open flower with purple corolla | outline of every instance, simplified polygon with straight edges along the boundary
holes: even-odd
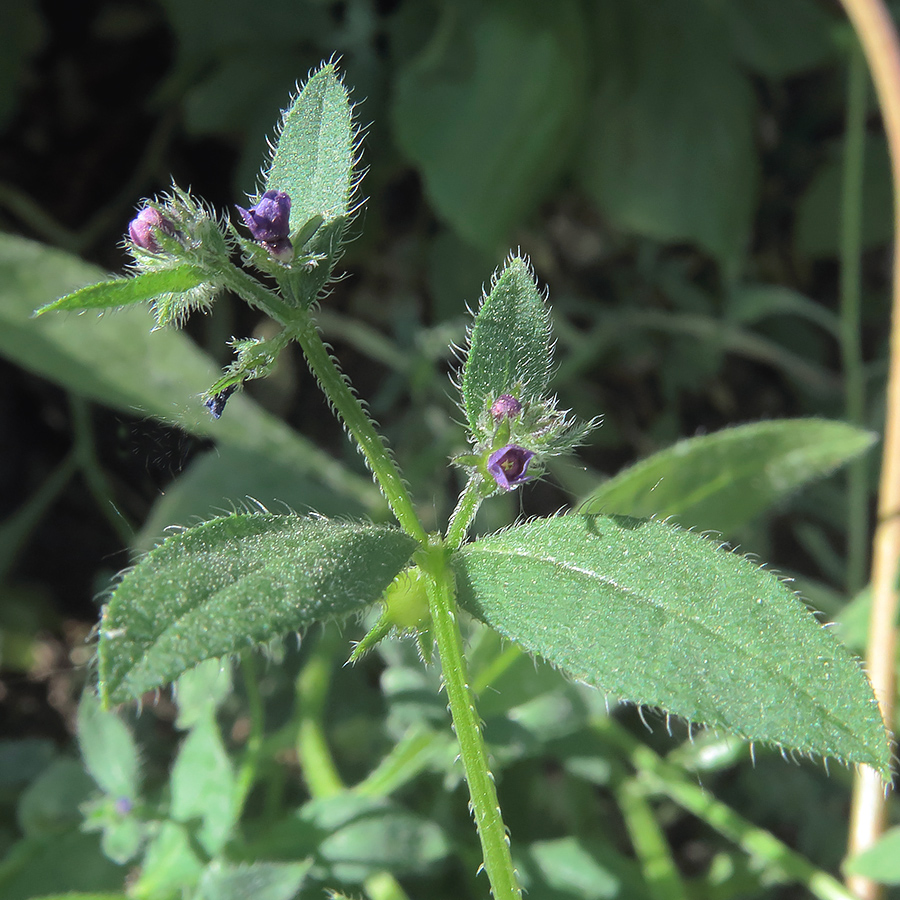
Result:
[[[293,258],[294,248],[288,236],[291,201],[287,193],[276,190],[267,190],[253,207],[246,209],[236,206],[251,234],[252,238],[263,246],[274,257],[282,262],[288,262]]]
[[[528,466],[535,454],[531,451],[516,445],[508,445],[490,454],[487,464],[487,471],[494,479],[499,487],[508,491],[527,481],[532,477],[527,474]]]

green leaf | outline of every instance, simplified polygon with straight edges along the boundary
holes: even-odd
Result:
[[[101,696],[106,704],[127,701],[176,678],[201,661],[265,643],[312,624],[358,612],[376,600],[408,560],[417,545],[411,537],[388,527],[341,524],[289,515],[254,514],[222,517],[169,538],[126,574],[104,611],[99,650]]]
[[[843,164],[841,143],[835,143],[829,158],[819,167],[797,204],[794,231],[794,242],[798,251],[815,258],[836,257],[840,251],[840,228]],[[865,145],[862,202],[863,211],[861,240],[863,249],[871,249],[889,243],[893,234],[892,184],[890,162],[886,141],[883,136],[867,136]]]
[[[422,172],[427,192],[438,214],[461,236],[479,248],[494,251],[553,186],[567,160],[567,151],[582,122],[586,75],[586,44],[582,10],[571,0],[549,4],[534,0],[511,2],[449,4],[442,7],[430,40],[407,55],[412,60],[398,71],[392,113],[397,144]]]
[[[193,848],[190,835],[182,824],[165,820],[149,845],[143,860],[138,880],[129,888],[129,896],[135,900],[180,900],[199,880],[204,868]]]
[[[30,836],[56,835],[81,821],[80,806],[91,794],[95,786],[78,761],[64,757],[53,761],[19,797],[17,813],[18,824],[24,834]]]
[[[114,893],[78,892],[68,892],[49,895],[42,895],[39,897],[31,898],[31,900],[128,900],[127,895],[119,892]]]
[[[114,712],[103,710],[97,697],[91,691],[85,691],[78,708],[77,734],[83,760],[89,773],[106,793],[117,799],[126,798],[133,801],[137,798],[140,786],[139,759],[137,748],[130,731]]]
[[[311,866],[311,862],[289,863],[258,862],[241,866],[230,866],[214,860],[205,870],[199,884],[197,900],[268,900],[293,900]]]
[[[535,842],[519,852],[516,861],[517,870],[522,873],[523,885],[530,900],[611,900],[622,897],[646,897],[645,888],[636,872],[621,855],[608,848],[596,847],[589,851],[583,842],[573,837]]]
[[[197,437],[206,437],[292,468],[299,475],[317,479],[335,495],[354,505],[348,511],[363,509],[371,513],[384,509],[384,503],[370,479],[354,474],[250,400],[245,394],[230,399],[226,416],[215,422],[199,399],[219,375],[219,366],[185,335],[172,329],[153,332],[153,315],[144,306],[132,306],[101,317],[92,315],[32,317],[33,309],[79,285],[105,277],[103,271],[65,252],[8,235],[0,235],[0,353],[20,366],[77,393],[131,415],[149,415],[178,426]]]
[[[875,845],[848,860],[842,868],[846,875],[860,875],[882,883],[895,885],[900,884],[900,827],[894,827],[885,832]]]
[[[697,243],[725,263],[734,264],[745,250],[754,216],[759,178],[755,131],[756,113],[752,87],[731,56],[726,28],[709,5],[686,0],[611,0],[595,5],[594,56],[599,66],[599,86],[589,113],[589,126],[579,172],[583,185],[612,223],[622,230],[663,241],[689,241]]]
[[[178,679],[175,690],[175,696],[178,708],[176,727],[183,729],[192,728],[206,716],[214,712],[230,694],[232,687],[232,668],[227,662],[213,658],[205,661],[183,673]]]
[[[284,115],[271,164],[265,179],[265,190],[284,190],[291,198],[290,232],[295,235],[312,217],[321,216],[326,224],[347,218],[353,191],[354,131],[348,94],[332,62],[324,65],[310,77]]]
[[[236,810],[235,801],[235,776],[215,720],[214,709],[210,707],[191,730],[181,747],[170,777],[171,803],[170,818],[187,825],[194,819],[200,820],[196,836],[200,844],[210,856],[215,856],[224,846],[231,834]]]
[[[716,10],[722,14],[732,39],[734,52],[741,61],[758,72],[773,79],[782,79],[800,74],[833,61],[837,54],[838,47],[835,38],[835,18],[813,0],[742,0],[717,5]]]
[[[676,518],[681,524],[731,534],[810,480],[823,477],[873,446],[875,435],[842,422],[813,419],[795,419],[755,423],[727,429],[709,435],[683,440],[624,470],[592,492],[578,508],[585,513],[617,513],[639,517]]]
[[[659,522],[617,517],[570,515],[522,525],[463,547],[453,556],[461,606],[481,620],[576,678],[618,698],[660,709],[705,726],[725,730],[752,741],[760,741],[849,762],[869,764],[887,778],[890,766],[890,751],[878,707],[858,660],[825,630],[777,577],[698,535]]]
[[[88,285],[39,308],[34,315],[42,315],[50,311],[117,308],[141,301],[154,299],[162,294],[182,293],[198,286],[209,280],[208,274],[198,267],[186,264],[169,269],[148,272],[138,275]]]
[[[68,899],[71,891],[80,900],[122,900],[120,892],[126,872],[101,854],[99,836],[72,829],[62,833],[21,840],[14,844],[0,864],[0,895],[5,900],[33,900],[33,898],[59,896]]]
[[[552,364],[551,322],[548,308],[537,288],[529,264],[524,258],[517,256],[510,259],[506,266],[494,279],[489,293],[480,306],[470,331],[468,352],[461,379],[462,393],[467,416],[472,431],[477,433],[495,398],[508,392],[524,403],[544,399],[550,379]]]

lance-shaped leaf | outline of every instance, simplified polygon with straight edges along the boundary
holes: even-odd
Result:
[[[505,268],[495,277],[489,293],[480,306],[470,330],[468,352],[461,379],[461,387],[468,421],[473,432],[479,432],[479,421],[483,419],[494,401],[502,394],[511,394],[522,402],[542,400],[547,392],[552,366],[552,346],[550,313],[536,285],[527,260],[517,256],[510,259]]]
[[[162,295],[183,293],[193,289],[209,280],[209,276],[202,268],[189,264],[182,264],[170,268],[148,272],[132,277],[118,278],[86,286],[43,306],[35,314],[40,315],[51,311],[118,308],[138,302],[154,299]]]
[[[582,512],[620,513],[635,516],[676,517],[681,524],[730,534],[804,484],[825,475],[867,450],[875,440],[871,433],[842,422],[813,419],[796,419],[756,423],[725,429],[712,434],[683,440],[629,467],[593,491],[579,507]]]
[[[320,215],[325,225],[349,215],[354,183],[353,169],[355,136],[348,94],[333,64],[324,65],[309,78],[285,113],[265,181],[265,190],[285,191],[291,198],[289,233],[294,236],[311,220]]]
[[[361,610],[377,599],[405,564],[416,547],[416,541],[398,530],[379,526],[342,524],[290,515],[253,514],[222,517],[168,538],[125,575],[104,611],[100,632],[99,665],[101,695],[106,704],[127,701],[170,681],[205,659],[221,656],[264,643],[317,622],[338,618]]]
[[[808,611],[775,575],[697,535],[657,521],[601,516],[570,515],[522,525],[465,546],[453,556],[461,605],[475,616],[576,678],[624,700],[661,709],[696,723],[732,732],[742,737],[855,763],[867,763],[887,777],[891,753],[875,698],[858,662]]]

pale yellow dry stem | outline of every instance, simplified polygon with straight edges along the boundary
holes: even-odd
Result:
[[[897,270],[900,259],[900,144],[900,47],[892,20],[882,0],[841,0],[860,40],[874,83],[889,146],[894,190],[894,263],[890,363],[883,454],[878,505],[878,520],[874,537],[871,583],[873,595],[867,654],[867,668],[886,723],[893,722],[895,685],[894,661],[896,638],[895,627],[898,599],[896,588],[900,555],[900,275]],[[851,855],[871,846],[885,829],[886,799],[880,775],[863,766],[856,779],[848,850]],[[866,877],[850,877],[847,885],[863,900],[876,900],[882,893],[880,886]]]

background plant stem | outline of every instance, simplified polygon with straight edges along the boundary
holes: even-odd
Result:
[[[882,0],[841,0],[860,39],[873,78],[889,146],[894,190],[894,267],[890,357],[882,467],[879,487],[878,516],[873,546],[872,585],[873,598],[867,653],[867,670],[887,725],[893,722],[895,691],[895,627],[898,599],[897,586],[897,563],[900,558],[900,281],[897,268],[900,255],[900,169],[900,47],[891,17]],[[849,850],[853,854],[871,846],[883,832],[886,815],[886,802],[880,777],[868,767],[861,767],[855,783]],[[859,897],[870,900],[879,896],[881,888],[869,879],[853,877],[847,881]]]
[[[843,167],[840,247],[840,296],[841,348],[845,393],[845,417],[851,424],[865,425],[865,383],[860,342],[861,324],[861,266],[862,200],[866,135],[865,129],[868,76],[864,57],[855,42],[848,55],[848,85]],[[867,458],[863,456],[851,462],[848,470],[847,529],[848,540],[846,586],[848,595],[852,597],[862,589],[866,580],[867,546],[869,540]]]

